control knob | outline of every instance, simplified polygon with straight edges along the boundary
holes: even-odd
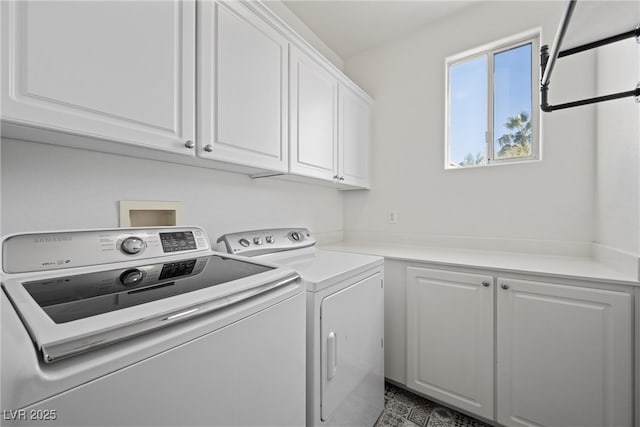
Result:
[[[271,244],[275,243],[275,241],[273,237],[274,236],[266,236],[265,240],[266,240],[267,243]]]
[[[141,281],[144,275],[143,272],[137,269],[130,269],[122,273],[120,277],[120,282],[125,286],[131,286],[136,284]]]
[[[291,233],[291,239],[295,241],[300,241],[301,237],[299,233],[295,231]]]
[[[263,241],[261,237],[255,237],[253,240],[256,245],[262,245],[263,243]]]
[[[126,254],[134,255],[142,252],[145,247],[145,242],[140,238],[133,236],[125,238],[122,242],[120,246],[122,251]]]
[[[239,240],[239,244],[244,247],[248,247],[250,245],[250,241],[244,238],[242,238]]]

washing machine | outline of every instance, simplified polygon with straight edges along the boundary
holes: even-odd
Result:
[[[301,275],[306,289],[307,311],[307,330],[306,345],[307,379],[306,396],[307,426],[373,426],[384,409],[384,308],[383,257],[316,249],[316,240],[307,228],[278,228],[225,234],[218,239],[219,250],[257,260],[270,262],[293,269]]]
[[[299,275],[292,269],[270,263],[212,251],[206,234],[198,227],[172,227],[61,231],[7,236],[3,242],[2,306],[1,403],[2,426],[251,426],[280,425],[299,426],[305,423],[305,401],[306,299]]]

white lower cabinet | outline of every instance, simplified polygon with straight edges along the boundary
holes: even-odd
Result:
[[[599,289],[499,278],[497,294],[497,421],[506,426],[632,426],[632,296],[628,293]]]
[[[409,267],[407,271],[407,386],[413,389],[486,418],[493,418],[493,277],[429,269]]]
[[[464,410],[507,426],[631,426],[633,422],[633,293],[605,286],[592,287],[542,282],[408,266],[406,280],[407,326],[407,387]]]

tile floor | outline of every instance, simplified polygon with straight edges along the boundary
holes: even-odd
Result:
[[[385,409],[374,427],[491,427],[490,425],[445,407],[390,384],[386,382],[385,387]]]

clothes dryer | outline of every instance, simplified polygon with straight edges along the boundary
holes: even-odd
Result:
[[[302,277],[307,297],[307,396],[307,426],[373,426],[384,409],[384,307],[383,258],[374,256],[317,249],[315,237],[305,228],[259,230],[227,234],[218,239],[221,248],[232,254],[249,256],[257,260],[270,262],[296,270]]]

